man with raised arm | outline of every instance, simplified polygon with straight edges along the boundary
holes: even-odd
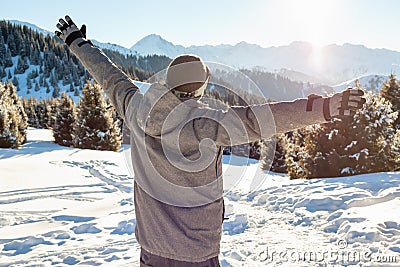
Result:
[[[165,83],[153,83],[145,94],[141,93],[130,78],[124,73],[98,48],[93,45],[86,37],[85,27],[79,29],[67,15],[59,20],[56,33],[69,47],[103,89],[131,132],[130,136],[132,164],[135,175],[134,192],[136,219],[136,237],[141,247],[140,266],[219,266],[220,243],[222,230],[223,210],[222,165],[221,160],[223,147],[246,143],[270,137],[275,134],[289,131],[312,124],[325,123],[333,118],[353,116],[365,101],[362,90],[349,89],[326,98],[315,95],[289,102],[282,102],[242,107],[233,107],[223,110],[213,109],[198,101],[202,96],[211,74],[209,68],[197,55],[181,55],[174,59],[167,68]]]

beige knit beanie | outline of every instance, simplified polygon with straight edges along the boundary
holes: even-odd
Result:
[[[170,89],[180,92],[185,93],[193,93],[198,90],[204,85],[207,80],[209,76],[209,72],[208,68],[202,60],[201,58],[195,55],[184,54],[179,56],[172,60],[167,69],[166,82]]]

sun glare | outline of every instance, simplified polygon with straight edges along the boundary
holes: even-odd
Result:
[[[330,30],[335,22],[335,11],[337,7],[337,1],[329,0],[289,0],[288,7],[290,6],[289,15],[291,18],[290,24],[298,30],[298,38],[311,43],[313,48],[312,54],[310,55],[310,59],[313,65],[318,69],[323,63],[323,59],[322,46],[327,44],[330,36],[329,28]]]
[[[313,44],[312,48],[313,48],[311,56],[311,61],[313,66],[318,69],[319,68],[321,68],[323,64],[323,58],[322,47],[321,45],[317,45]]]
[[[296,21],[301,29],[299,29],[308,40],[315,45],[321,45],[326,34],[326,30],[331,22],[332,18],[331,7],[333,2],[326,0],[304,0],[300,1],[293,1],[292,12]]]

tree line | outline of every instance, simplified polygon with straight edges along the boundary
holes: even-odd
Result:
[[[328,123],[314,125],[283,134],[275,136],[276,145],[275,155],[272,164],[272,171],[288,173],[292,179],[303,178],[334,177],[384,171],[397,170],[400,165],[400,120],[397,112],[400,107],[400,83],[392,73],[382,87],[379,93],[367,93],[367,101],[365,105],[353,118],[341,119],[336,119]],[[92,149],[117,151],[121,144],[121,122],[105,98],[99,85],[88,80],[82,90],[83,94],[77,106],[65,92],[58,98],[48,99],[39,101],[33,98],[20,100],[16,92],[16,87],[10,82],[0,84],[0,147],[16,148],[26,142],[26,133],[28,125],[37,128],[52,128],[55,142],[64,146]],[[270,146],[271,140],[260,140],[243,146],[229,148],[227,152],[244,155],[260,159],[265,168],[270,166],[271,162],[264,156],[269,150],[275,148]],[[247,102],[237,95],[231,96],[223,86],[206,93],[227,105],[235,105]]]
[[[272,165],[272,170],[278,172],[287,172],[292,179],[301,178],[334,177],[376,172],[398,170],[400,166],[400,118],[398,113],[400,106],[400,83],[392,73],[383,85],[379,93],[367,93],[367,101],[364,106],[353,118],[337,119],[329,123],[314,125],[276,136],[275,140],[277,144],[274,159]],[[270,148],[265,140],[262,153],[266,153]],[[263,157],[262,162],[265,168],[269,168],[270,163]]]
[[[77,106],[72,99],[64,91],[60,98],[55,98],[37,101],[37,99],[31,97],[27,99],[20,100],[16,93],[16,88],[10,82],[4,84],[0,82],[0,148],[17,148],[26,142],[27,126],[38,128],[52,129],[55,143],[65,146],[89,149],[117,151],[121,145],[121,122],[117,115],[107,102],[99,85],[88,80],[82,89],[83,94]]]

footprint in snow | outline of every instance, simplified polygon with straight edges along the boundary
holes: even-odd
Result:
[[[223,223],[223,232],[228,232],[229,235],[239,234],[244,232],[248,227],[248,218],[246,214],[238,214]]]
[[[16,240],[11,242],[4,245],[3,249],[4,251],[8,251],[15,250],[14,254],[12,255],[16,255],[25,254],[31,251],[33,247],[41,244],[52,245],[52,243],[47,241],[46,242],[44,238],[39,238],[32,236],[29,237],[23,240]]]
[[[120,234],[118,235],[128,234],[130,235],[134,233],[135,232],[136,220],[134,219],[127,221],[121,221],[115,229],[111,234]]]
[[[71,228],[72,231],[76,234],[82,234],[89,233],[93,234],[102,232],[103,231],[93,225],[95,224],[91,223],[89,224],[84,224],[77,226]]]

